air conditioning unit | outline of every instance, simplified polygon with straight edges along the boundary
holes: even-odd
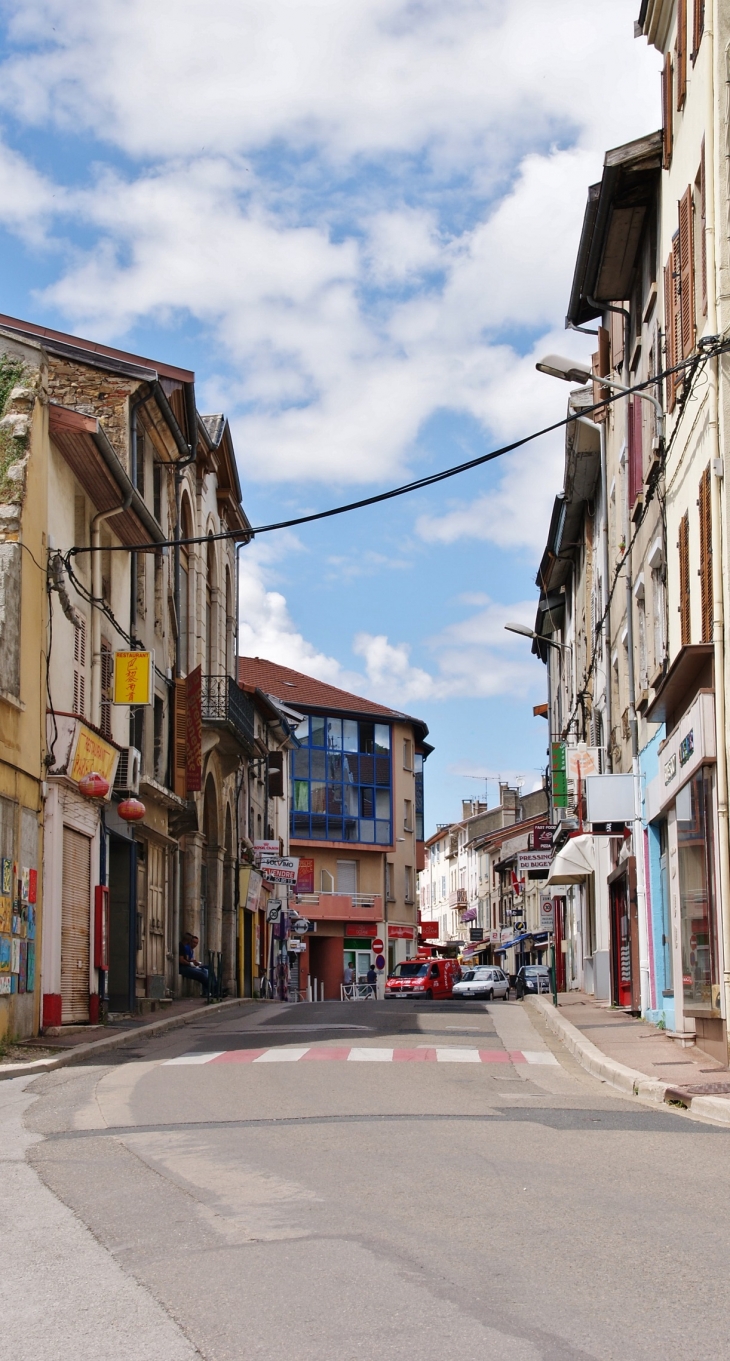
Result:
[[[137,748],[130,746],[120,752],[114,784],[115,791],[128,794],[137,794],[139,791],[142,754]]]

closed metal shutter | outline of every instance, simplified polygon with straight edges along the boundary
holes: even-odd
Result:
[[[63,841],[63,875],[61,965],[62,1024],[89,1021],[90,921],[90,844],[89,838],[64,826]]]

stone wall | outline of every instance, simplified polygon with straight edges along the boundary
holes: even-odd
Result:
[[[127,399],[139,384],[135,380],[50,354],[48,379],[49,399],[58,404],[99,419],[108,438],[125,468],[129,472],[128,423]]]

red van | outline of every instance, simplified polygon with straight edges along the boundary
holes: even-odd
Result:
[[[404,961],[396,965],[393,973],[387,977],[385,989],[385,997],[424,997],[429,999],[451,997],[454,983],[458,981],[460,974],[460,966],[455,959],[417,955],[414,959]]]

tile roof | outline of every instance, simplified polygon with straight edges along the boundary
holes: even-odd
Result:
[[[214,447],[218,445],[222,436],[225,425],[226,418],[224,414],[203,414],[200,418],[202,421]]]
[[[258,657],[238,657],[238,680],[244,690],[252,691],[259,689],[296,709],[307,711],[314,709],[413,722],[420,730],[424,738],[428,732],[428,727],[423,721],[338,688],[292,669]]]

